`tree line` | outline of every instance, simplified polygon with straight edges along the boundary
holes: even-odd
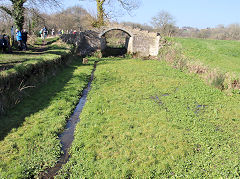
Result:
[[[61,9],[61,0],[0,0],[0,33],[9,33],[10,29],[13,24],[20,30],[24,28],[27,29],[30,34],[38,34],[39,30],[44,26],[46,26],[50,29],[55,29],[74,30],[81,31],[104,25],[106,21],[111,21],[112,17],[116,16],[119,13],[113,10],[115,6],[122,7],[125,11],[129,13],[138,8],[141,0],[95,0],[96,2],[97,16],[89,12],[80,6],[74,6],[51,14],[49,13],[42,13],[39,9],[39,7],[48,7]],[[226,26],[222,25],[212,28],[201,29],[189,27],[184,27],[180,28],[176,26],[176,20],[171,14],[165,11],[159,11],[159,13],[152,17],[150,24],[144,24],[129,22],[122,22],[122,24],[130,27],[159,33],[163,36],[177,36],[181,37],[204,38],[227,40],[240,40],[240,24],[233,24]],[[83,2],[88,0],[79,0]]]

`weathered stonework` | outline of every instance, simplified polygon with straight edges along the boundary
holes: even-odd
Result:
[[[123,26],[114,24],[109,24],[108,26],[102,27],[104,28],[98,30],[99,32],[99,36],[102,40],[104,38],[104,34],[112,30],[119,30],[123,31],[129,35],[130,37],[126,42],[127,49],[129,53],[136,53],[142,56],[157,56],[159,51],[160,45],[160,35],[156,33],[146,31],[142,31],[139,29],[135,29],[128,27]],[[103,47],[106,45],[102,44]]]
[[[73,44],[76,48],[76,52],[83,56],[88,55],[97,50],[101,49],[101,45],[105,43],[101,43],[102,39],[97,36],[100,34],[94,31],[84,31],[86,32],[82,32],[75,34],[63,34],[61,37],[61,39],[65,42],[69,44]]]
[[[77,34],[73,35],[74,34],[64,34],[62,37],[63,41],[70,43],[75,45],[77,49],[77,52],[81,54],[82,55],[87,55],[94,51],[98,50],[102,50],[103,51],[106,47],[106,40],[104,36],[105,34],[106,33],[112,30],[120,30],[128,34],[131,37],[126,39],[125,47],[127,48],[127,52],[137,54],[141,56],[157,56],[159,51],[160,45],[160,40],[161,36],[156,33],[146,31],[142,31],[139,29],[133,29],[129,27],[121,26],[114,24],[108,24],[110,25],[104,27],[100,29],[96,29],[93,31],[89,31],[81,32]]]

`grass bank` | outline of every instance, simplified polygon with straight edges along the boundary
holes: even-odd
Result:
[[[238,93],[240,89],[240,55],[240,51],[238,47],[240,44],[240,42],[235,41],[217,40],[203,39],[181,38],[169,38],[166,43],[160,51],[160,55],[159,59],[164,60],[168,62],[175,68],[182,70],[187,70],[190,72],[199,74],[203,78],[210,84],[222,90],[225,90],[231,93]]]
[[[27,97],[4,116],[1,116],[0,129],[0,178],[32,178],[37,177],[38,173],[49,167],[52,167],[56,163],[61,152],[60,148],[61,148],[58,138],[58,134],[64,129],[66,123],[80,97],[82,89],[86,86],[93,67],[92,63],[82,66],[80,57],[75,57],[72,64],[69,65],[55,77],[48,80],[48,82],[41,85],[38,89],[34,89]]]
[[[44,81],[45,81],[52,76],[56,75],[58,70],[68,62],[68,57],[71,53],[72,47],[64,43],[58,38],[51,38],[47,39],[46,45],[43,45],[42,39],[38,39],[33,46],[30,46],[28,51],[15,51],[11,54],[0,54],[0,115],[4,113],[8,109],[14,106],[22,100],[24,96],[28,95],[28,89],[37,87]]]
[[[71,51],[71,46],[68,45],[60,41],[58,37],[55,38],[49,38],[46,45],[43,45],[43,43],[41,39],[37,39],[37,40],[34,45],[30,46],[28,51],[15,51],[14,50],[12,54],[0,54],[0,68],[1,70],[0,75],[0,79],[7,78],[8,76],[13,75],[24,74],[28,69],[33,67],[34,65],[36,66],[44,63],[48,63],[62,57],[63,56],[69,54]]]
[[[60,178],[165,178],[172,177],[195,178],[210,178],[215,177],[232,178],[240,176],[240,144],[239,140],[240,134],[240,99],[239,95],[228,96],[219,90],[206,85],[195,73],[190,75],[170,67],[164,62],[127,59],[115,59],[107,58],[98,63],[92,87],[86,104],[80,117],[82,121],[76,126],[75,137],[71,150],[71,157],[58,176]]]
[[[214,68],[218,68],[222,70],[224,72],[236,72],[240,75],[240,50],[239,45],[240,47],[240,41],[220,40],[203,39],[183,38],[174,38],[174,41],[180,44],[182,47],[183,54],[187,57],[193,60],[195,59],[196,60],[200,61],[206,65],[211,67]]]

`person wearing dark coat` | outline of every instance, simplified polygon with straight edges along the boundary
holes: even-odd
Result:
[[[5,35],[0,35],[0,49],[2,52],[6,52],[11,53],[12,52],[9,38],[8,36],[4,34]],[[8,50],[9,51],[6,50],[7,48]]]
[[[28,33],[25,28],[24,30],[23,28],[22,33],[22,38],[23,50],[27,50],[27,43],[28,35],[27,37]]]

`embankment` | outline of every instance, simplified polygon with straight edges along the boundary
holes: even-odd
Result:
[[[54,58],[45,59],[41,60],[34,60],[30,63],[24,63],[17,65],[14,69],[10,69],[0,73],[0,115],[5,113],[7,109],[11,108],[17,104],[22,100],[24,96],[28,95],[28,91],[39,86],[42,83],[46,81],[53,76],[57,75],[61,68],[63,68],[69,61],[72,49],[68,50],[63,54],[54,56]]]

